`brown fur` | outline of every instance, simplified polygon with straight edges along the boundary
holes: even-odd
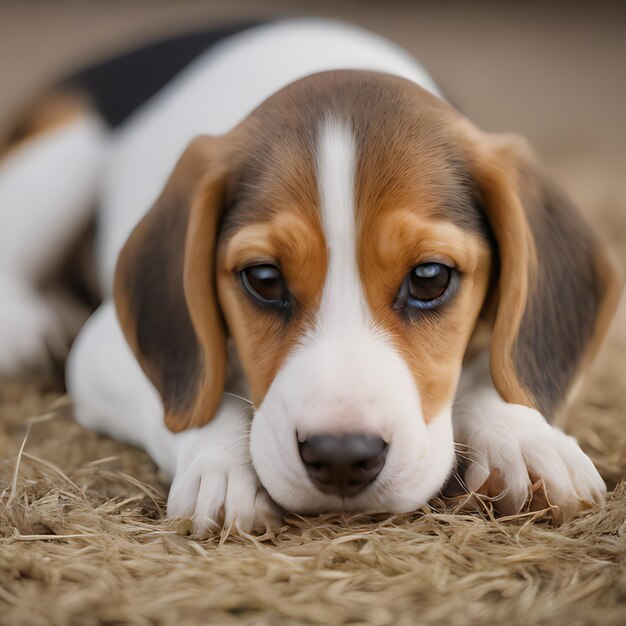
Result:
[[[480,137],[478,147],[476,133],[472,131],[476,176],[487,214],[498,245],[500,268],[496,313],[491,350],[492,376],[499,391],[507,401],[528,405],[538,409],[546,418],[552,418],[566,398],[576,378],[595,352],[613,316],[621,286],[618,272],[606,251],[570,201],[543,173],[523,141],[514,137]]]
[[[317,134],[329,115],[353,127],[357,151],[356,210],[359,266],[366,297],[376,323],[390,335],[411,370],[422,399],[425,419],[432,418],[450,401],[468,344],[475,333],[479,314],[492,312],[492,378],[505,400],[535,406],[549,414],[565,396],[577,367],[609,322],[617,291],[614,275],[595,240],[567,203],[558,203],[558,220],[546,218],[558,202],[529,158],[521,156],[511,139],[494,138],[478,131],[449,106],[407,81],[370,72],[338,71],[305,78],[272,96],[223,140],[202,138],[182,158],[159,201],[132,235],[120,259],[115,293],[122,324],[140,362],[165,399],[167,425],[174,430],[207,423],[217,405],[224,381],[225,333],[221,313],[233,338],[255,402],[259,404],[284,360],[314,319],[324,285],[327,257],[319,213],[315,158]],[[455,266],[463,275],[457,295],[439,310],[412,315],[400,314],[392,307],[404,277],[416,264],[439,259]],[[258,307],[242,290],[237,273],[249,263],[272,262],[280,266],[295,302],[289,315]],[[565,311],[558,280],[545,283],[545,271],[552,277],[567,276]],[[556,245],[572,252],[564,261],[550,249]],[[572,236],[586,244],[581,252],[571,249]],[[574,279],[587,276],[582,290]],[[591,304],[580,299],[591,291]]]
[[[164,403],[166,424],[173,432],[204,424],[211,418],[221,398],[225,376],[226,336],[217,302],[213,264],[217,229],[222,207],[224,163],[220,140],[205,137],[195,139],[181,158],[160,198],[134,231],[120,254],[117,267],[114,294],[118,313],[126,338],[147,375],[161,394]]]
[[[86,98],[77,92],[63,91],[53,91],[44,94],[22,109],[20,113],[12,122],[0,142],[0,160],[30,140],[68,124],[82,116],[90,109]]]
[[[417,210],[390,210],[387,205],[381,205],[369,229],[362,232],[361,258],[366,296],[375,320],[391,337],[410,368],[420,393],[423,415],[426,422],[435,417],[449,403],[459,375],[466,348],[480,312],[487,289],[490,271],[490,251],[485,241],[464,231],[450,222],[428,216]],[[426,261],[442,261],[455,267],[464,275],[458,292],[440,311],[422,311],[410,316],[400,315],[392,306],[400,285],[413,266]],[[416,207],[420,207],[419,196],[415,196]]]
[[[278,213],[267,223],[245,227],[224,246],[218,260],[218,280],[220,301],[236,344],[241,362],[248,381],[253,402],[257,404],[261,402],[280,366],[306,329],[312,327],[314,314],[318,309],[326,272],[327,258],[323,236],[316,212],[286,209]],[[238,270],[253,262],[271,261],[279,265],[297,304],[294,311],[287,317],[278,313],[263,311],[244,294],[238,279]]]

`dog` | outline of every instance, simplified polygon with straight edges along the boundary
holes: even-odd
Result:
[[[247,533],[280,523],[284,510],[304,514],[337,511],[411,512],[440,492],[454,468],[457,446],[466,460],[465,487],[491,495],[501,513],[519,512],[540,480],[548,501],[566,513],[603,500],[606,485],[576,441],[551,424],[604,338],[622,288],[616,264],[564,194],[549,179],[522,138],[482,132],[445,100],[435,82],[413,57],[389,41],[353,26],[324,20],[290,19],[235,26],[164,40],[77,73],[53,87],[16,122],[0,166],[0,371],[7,376],[43,365],[52,347],[65,342],[59,319],[38,290],[39,283],[64,259],[97,210],[95,253],[100,305],[80,330],[67,359],[66,380],[79,424],[145,449],[172,481],[167,514],[191,517],[198,533],[226,524]]]

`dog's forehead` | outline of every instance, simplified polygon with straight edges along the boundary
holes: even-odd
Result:
[[[330,119],[349,129],[353,139],[355,167],[354,181],[345,181],[355,188],[355,218],[360,221],[374,218],[393,208],[409,209],[443,217],[466,229],[482,233],[485,229],[477,191],[471,175],[463,142],[456,135],[454,122],[458,114],[448,104],[408,80],[374,72],[343,70],[313,75],[287,86],[258,107],[240,127],[240,147],[229,188],[229,209],[225,217],[223,235],[227,236],[242,226],[259,221],[270,221],[277,211],[292,210],[319,222],[319,184],[318,175],[320,136]]]

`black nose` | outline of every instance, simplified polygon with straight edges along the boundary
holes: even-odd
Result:
[[[344,435],[319,435],[311,436],[299,445],[300,455],[308,473],[315,486],[321,491],[346,497],[353,496],[359,493],[376,478],[384,466],[387,446],[384,440],[376,436],[361,434],[346,434]]]

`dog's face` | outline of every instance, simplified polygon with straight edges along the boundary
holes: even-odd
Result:
[[[263,113],[258,141],[241,165],[218,245],[217,275],[220,304],[248,380],[256,411],[251,432],[251,450],[256,471],[274,498],[287,509],[305,512],[347,509],[409,510],[430,497],[441,485],[452,467],[453,453],[450,410],[463,357],[485,297],[490,269],[490,249],[476,191],[468,182],[468,172],[446,125],[433,124],[432,112],[383,89],[377,106],[356,106],[350,85],[339,84],[337,92],[322,81],[292,95],[293,121],[280,116],[280,101]],[[355,451],[354,471],[330,472],[323,450],[306,451],[307,442],[329,436],[342,441],[345,449],[351,436],[366,436],[373,448],[369,462],[381,473],[361,490],[360,473],[366,483],[368,450]],[[367,84],[355,102],[371,103]],[[351,454],[336,443],[338,456]],[[333,446],[331,439],[318,445]]]
[[[608,313],[604,312],[609,269],[598,247],[568,205],[549,192],[529,160],[511,140],[485,136],[443,102],[406,81],[379,74],[346,71],[320,74],[292,84],[268,100],[227,137],[196,139],[181,160],[160,200],[134,232],[120,258],[115,295],[123,328],[143,367],[163,397],[167,424],[174,431],[208,422],[214,413],[224,386],[227,336],[233,341],[255,406],[250,445],[255,469],[271,496],[287,510],[309,513],[331,510],[410,511],[437,493],[452,469],[454,457],[451,410],[462,364],[482,313],[491,328],[491,357],[494,382],[506,400],[538,407],[547,415],[559,404]],[[562,297],[577,311],[544,312]],[[549,250],[574,236],[579,249]]]

